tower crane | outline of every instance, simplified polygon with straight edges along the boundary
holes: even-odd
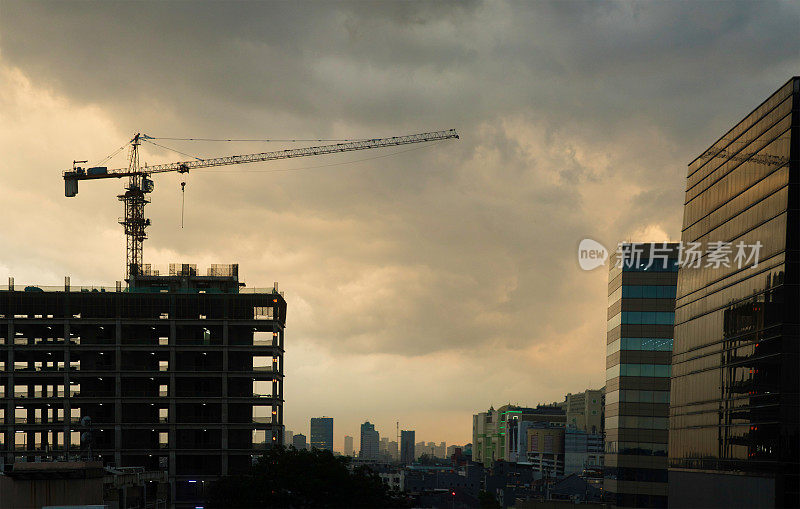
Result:
[[[84,180],[93,180],[115,178],[129,178],[124,193],[117,196],[124,206],[124,217],[118,222],[123,226],[126,237],[126,279],[130,284],[136,276],[140,275],[143,265],[143,242],[147,238],[146,229],[150,224],[150,220],[145,217],[145,205],[150,203],[148,196],[154,189],[153,174],[170,172],[185,173],[195,169],[330,154],[460,138],[455,129],[393,137],[343,142],[335,144],[240,155],[236,155],[147,166],[139,166],[139,147],[142,140],[155,139],[138,132],[131,141],[131,150],[127,168],[111,169],[102,166],[85,168],[76,165],[86,161],[73,161],[73,169],[62,172],[65,183],[65,196],[74,198],[78,193],[78,182]]]

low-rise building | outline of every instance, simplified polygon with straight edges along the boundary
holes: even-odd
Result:
[[[547,424],[556,427],[564,427],[566,418],[565,411],[558,406],[550,405],[540,405],[535,408],[505,405],[496,410],[492,407],[486,412],[482,412],[473,416],[473,445],[472,449],[473,461],[488,466],[498,460],[513,462],[519,461],[520,441],[519,429],[522,422]],[[526,437],[522,434],[523,443]]]
[[[539,475],[545,478],[556,478],[564,476],[565,462],[564,444],[565,428],[560,426],[556,427],[541,423],[526,428],[527,446],[524,460],[518,462],[530,464]]]
[[[307,450],[307,442],[306,437],[303,433],[293,434],[292,445],[295,449],[300,450]]]
[[[566,476],[575,473],[581,475],[585,469],[596,470],[600,469],[603,465],[604,461],[604,450],[603,435],[588,433],[586,431],[577,429],[570,426],[566,428],[564,440],[565,460],[565,467],[564,472]]]
[[[600,434],[603,430],[603,401],[605,388],[595,390],[588,389],[583,392],[573,394],[569,392],[565,397],[563,407],[566,413],[566,421],[567,425],[591,433]]]

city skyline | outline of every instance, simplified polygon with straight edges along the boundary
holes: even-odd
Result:
[[[422,439],[461,445],[471,441],[471,414],[495,406],[561,401],[566,393],[601,387],[605,380],[606,271],[582,272],[574,256],[580,239],[591,237],[612,248],[621,240],[663,241],[680,239],[687,164],[800,68],[799,7],[787,3],[674,4],[537,4],[536,9],[514,3],[319,5],[307,12],[288,4],[191,5],[194,22],[186,27],[186,6],[0,2],[0,116],[1,184],[8,198],[0,218],[0,278],[14,276],[18,284],[60,285],[67,274],[75,285],[112,284],[123,277],[124,239],[117,223],[119,181],[86,186],[79,201],[64,199],[61,175],[76,160],[99,161],[139,132],[170,137],[313,139],[368,138],[456,126],[461,141],[410,150],[261,165],[234,171],[204,171],[160,179],[154,192],[145,262],[164,269],[171,263],[239,263],[248,287],[271,287],[275,280],[286,293],[285,426],[310,438],[309,417],[326,414],[335,418],[334,447],[368,419],[382,435],[396,441],[396,421]],[[291,143],[163,142],[197,157],[299,146]],[[187,158],[172,150],[144,146],[142,160],[151,164]],[[181,229],[181,178],[186,178],[185,222]]]

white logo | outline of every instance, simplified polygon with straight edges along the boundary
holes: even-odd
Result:
[[[604,265],[608,258],[608,251],[603,245],[596,241],[588,238],[581,241],[578,247],[578,258],[579,264],[582,270],[589,271]]]

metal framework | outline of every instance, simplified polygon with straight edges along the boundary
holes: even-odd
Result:
[[[130,177],[125,193],[118,196],[119,200],[123,202],[125,215],[119,222],[123,226],[126,237],[126,279],[130,281],[131,276],[139,275],[143,264],[143,242],[146,238],[146,229],[150,224],[150,220],[145,217],[145,205],[150,202],[145,195],[153,191],[153,181],[148,177],[152,174],[170,172],[186,173],[194,169],[330,154],[460,138],[454,129],[393,137],[344,142],[335,144],[222,157],[179,162],[143,167],[139,166],[138,148],[142,140],[152,139],[150,137],[139,133],[131,140],[131,151],[128,168],[110,169],[103,167],[85,169],[76,167],[63,173],[65,184],[65,195],[70,198],[78,194],[78,181]]]

